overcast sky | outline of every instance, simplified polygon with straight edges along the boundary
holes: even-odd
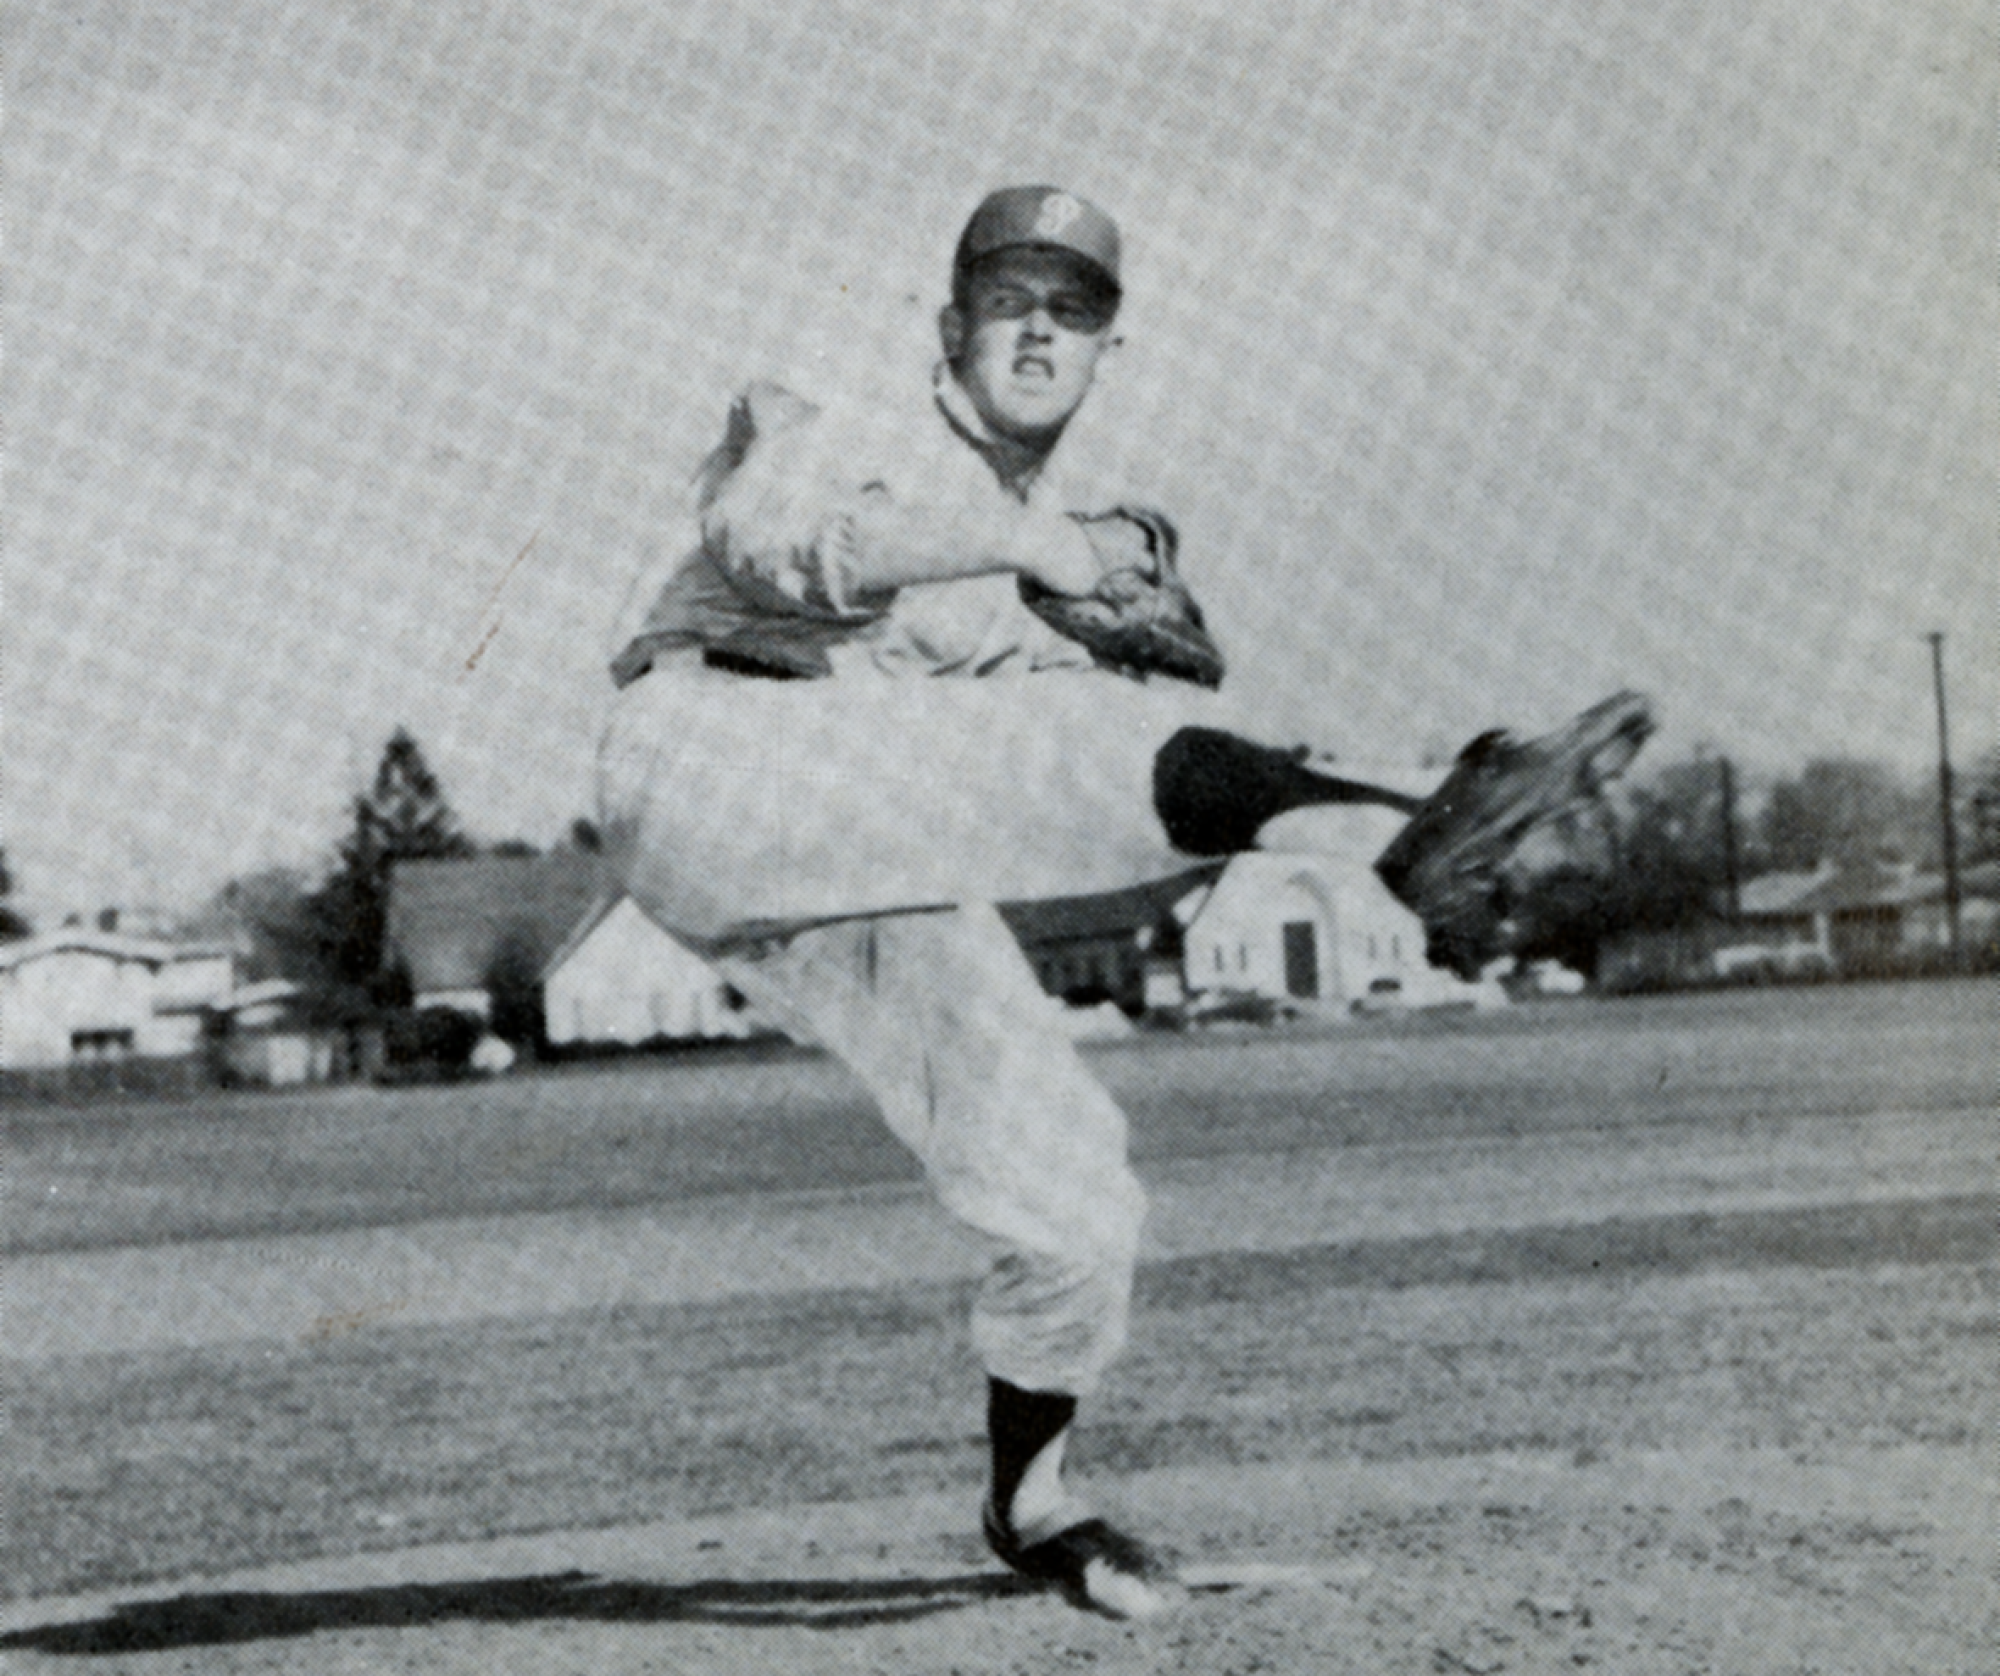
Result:
[[[987,186],[1051,179],[1104,202],[1127,229],[1128,336],[1079,447],[1180,516],[1190,575],[1271,732],[1362,755],[1415,754],[1503,720],[1537,728],[1624,684],[1653,690],[1669,722],[1659,760],[1707,742],[1768,773],[1836,752],[1921,768],[1935,751],[1926,630],[1945,629],[1961,758],[1994,741],[2000,704],[1994,42],[1989,8],[1966,0],[1537,0],[1282,5],[480,4],[258,0],[18,0],[6,9],[4,840],[31,909],[191,899],[235,871],[325,857],[390,731],[411,726],[476,835],[551,841],[588,810],[609,625],[633,573],[673,539],[688,476],[742,382],[776,375],[811,393],[921,389],[952,241]]]

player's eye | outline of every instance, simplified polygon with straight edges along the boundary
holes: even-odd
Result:
[[[1093,334],[1104,329],[1110,318],[1109,308],[1097,299],[1077,293],[1062,293],[1048,299],[1048,311],[1052,320],[1065,330],[1086,334]]]
[[[989,318],[1010,321],[1025,319],[1039,308],[1045,308],[1051,321],[1064,330],[1084,334],[1093,334],[1104,329],[1112,316],[1109,305],[1084,293],[1059,292],[1044,298],[1030,291],[1008,288],[990,291],[983,297],[981,311]]]
[[[1025,318],[1033,312],[1040,300],[1033,293],[1019,290],[1006,289],[986,292],[981,311],[989,317],[1010,321]]]

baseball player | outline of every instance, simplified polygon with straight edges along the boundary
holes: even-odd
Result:
[[[1622,698],[1559,740],[1523,745],[1496,734],[1478,742],[1429,801],[1338,779],[1228,729],[1220,656],[1179,576],[1171,521],[1067,475],[1059,446],[1111,348],[1121,297],[1120,235],[1106,212],[1065,190],[1036,185],[992,192],[958,240],[934,379],[897,412],[821,406],[770,384],[747,389],[697,479],[686,546],[612,666],[618,693],[599,764],[606,831],[634,899],[663,927],[707,957],[770,1019],[834,1052],[860,1077],[950,1213],[992,1242],[996,1256],[973,1310],[973,1341],[987,1372],[991,1465],[983,1532],[1002,1561],[1107,1614],[1144,1617],[1175,1597],[1170,1566],[1079,1499],[1062,1472],[1072,1419],[1123,1343],[1145,1198],[1128,1164],[1125,1118],[1084,1065],[994,903],[1127,886],[1251,844],[1271,817],[1313,802],[1373,801],[1414,815],[1384,877],[1430,912],[1435,956],[1466,969],[1505,949],[1505,864],[1525,833],[1574,816],[1645,735],[1644,704]]]

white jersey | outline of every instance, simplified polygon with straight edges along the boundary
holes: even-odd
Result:
[[[1090,653],[1052,630],[1021,603],[1017,576],[1003,572],[870,591],[870,543],[883,541],[883,509],[923,518],[945,540],[957,526],[1026,547],[1077,539],[1067,513],[1108,507],[1115,498],[1068,481],[1052,459],[1030,475],[1003,477],[999,452],[955,381],[941,370],[925,400],[897,413],[820,408],[773,385],[754,386],[736,401],[726,439],[704,466],[688,548],[613,668],[620,683],[637,677],[658,653],[694,646],[776,673],[823,675],[860,666],[897,674],[985,676],[1091,666]]]

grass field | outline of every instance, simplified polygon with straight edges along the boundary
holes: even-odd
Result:
[[[1083,1475],[1154,1508],[1189,1554],[1303,1562],[1344,1583],[1191,1620],[1170,1645],[959,1579],[986,1574],[968,1530],[980,1472],[978,1380],[961,1325],[977,1257],[950,1245],[903,1159],[836,1068],[812,1056],[655,1062],[456,1087],[9,1111],[7,1453],[0,1475],[0,1554],[19,1658],[113,1651],[157,1669],[1048,1669],[1074,1658],[1113,1669],[1912,1671],[1990,1670],[2000,1214],[1994,1138],[2000,984],[1961,982],[1545,1005],[1494,1016],[1377,1021],[1313,1037],[1146,1039],[1093,1053],[1133,1117],[1135,1154],[1157,1202],[1130,1353],[1088,1415],[1075,1458]],[[202,1634],[196,1606],[170,1620],[50,1616],[38,1598],[373,1554],[405,1593],[291,1608],[264,1633]],[[424,1555],[509,1535],[541,1543],[651,1529],[636,1596],[474,1594],[417,1593]],[[196,1309],[296,1260],[366,1296],[388,1239],[417,1242],[457,1283],[417,1314]],[[825,1553],[798,1533],[841,1508],[876,1532],[865,1553]],[[701,1611],[665,1555],[701,1531],[692,1566],[728,1565]],[[118,1291],[137,1313],[84,1326],[93,1285]],[[928,1605],[889,1611],[888,1572]],[[35,1351],[26,1311],[36,1298],[53,1318]]]
[[[917,1179],[914,1167],[841,1068],[817,1056],[722,1051],[446,1086],[220,1094],[204,1099],[0,1106],[9,1169],[0,1250],[16,1253],[333,1229],[520,1211],[600,1210],[715,1193],[779,1192]],[[1362,1021],[1317,1035],[1149,1037],[1089,1051],[1130,1114],[1140,1162],[1348,1145],[1962,1107],[1991,1100],[2000,1083],[2000,985],[1988,981],[1717,993]]]

